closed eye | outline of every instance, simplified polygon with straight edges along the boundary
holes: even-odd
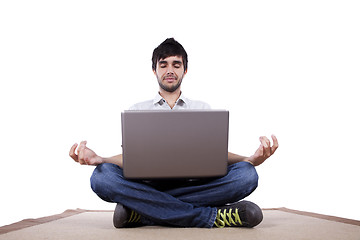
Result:
[[[178,61],[174,61],[173,64],[174,67],[176,68],[180,68],[182,66],[182,62]]]

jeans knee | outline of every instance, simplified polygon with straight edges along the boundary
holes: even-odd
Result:
[[[250,166],[248,167],[247,174],[248,175],[247,178],[249,189],[251,192],[249,194],[255,190],[257,188],[258,184],[258,175],[256,170],[254,166],[250,164],[249,164]]]
[[[233,184],[234,184],[233,189],[236,189],[237,196],[238,200],[240,200],[248,196],[249,195],[257,188],[258,184],[258,176],[257,172],[255,168],[252,164],[245,162],[241,162],[236,170],[235,175],[236,173],[236,179]]]
[[[102,166],[104,164],[98,165],[94,170],[90,179],[90,182],[92,190],[96,193],[98,193],[99,190],[103,189],[102,185],[104,184],[103,177],[102,178],[103,174]]]
[[[93,173],[90,179],[91,187],[94,192],[101,198],[106,201],[111,201],[110,197],[111,193],[111,183],[114,175],[114,171],[116,167],[115,165],[107,163],[103,163],[103,164],[98,165],[93,172]]]

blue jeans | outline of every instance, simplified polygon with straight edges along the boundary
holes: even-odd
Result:
[[[119,203],[135,211],[141,215],[144,224],[153,225],[167,225],[183,227],[204,227],[211,228],[214,224],[217,213],[217,206],[221,206],[229,203],[237,202],[246,197],[256,189],[258,182],[258,176],[254,166],[247,162],[240,162],[228,166],[228,172],[226,176],[212,179],[202,179],[191,181],[183,181],[179,180],[167,181],[138,181],[128,180],[123,177],[123,170],[117,165],[106,163],[98,165],[91,176],[91,186],[94,192],[102,199],[109,202]]]

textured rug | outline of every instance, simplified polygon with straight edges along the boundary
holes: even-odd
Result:
[[[296,240],[300,239],[323,240],[360,240],[360,221],[322,215],[311,213],[292,210],[284,208],[278,208],[276,209],[264,209],[264,219],[262,223],[253,229],[239,228],[208,229],[194,228],[177,228],[154,226],[149,226],[137,228],[119,229],[115,229],[112,225],[112,211],[98,211],[77,209],[75,210],[68,210],[61,214],[37,219],[27,219],[20,222],[5,226],[0,227],[0,240],[25,239],[33,240],[52,239],[59,239],[63,240],[72,239],[84,240],[99,239],[105,240],[110,239],[129,239],[136,240],[157,239],[155,240],[170,239],[204,239],[208,240],[215,239],[241,239],[254,240],[259,239],[274,240],[289,239]]]

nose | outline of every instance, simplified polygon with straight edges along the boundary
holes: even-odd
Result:
[[[166,75],[170,75],[174,74],[174,71],[172,66],[169,66],[167,69],[166,73],[168,74]]]

